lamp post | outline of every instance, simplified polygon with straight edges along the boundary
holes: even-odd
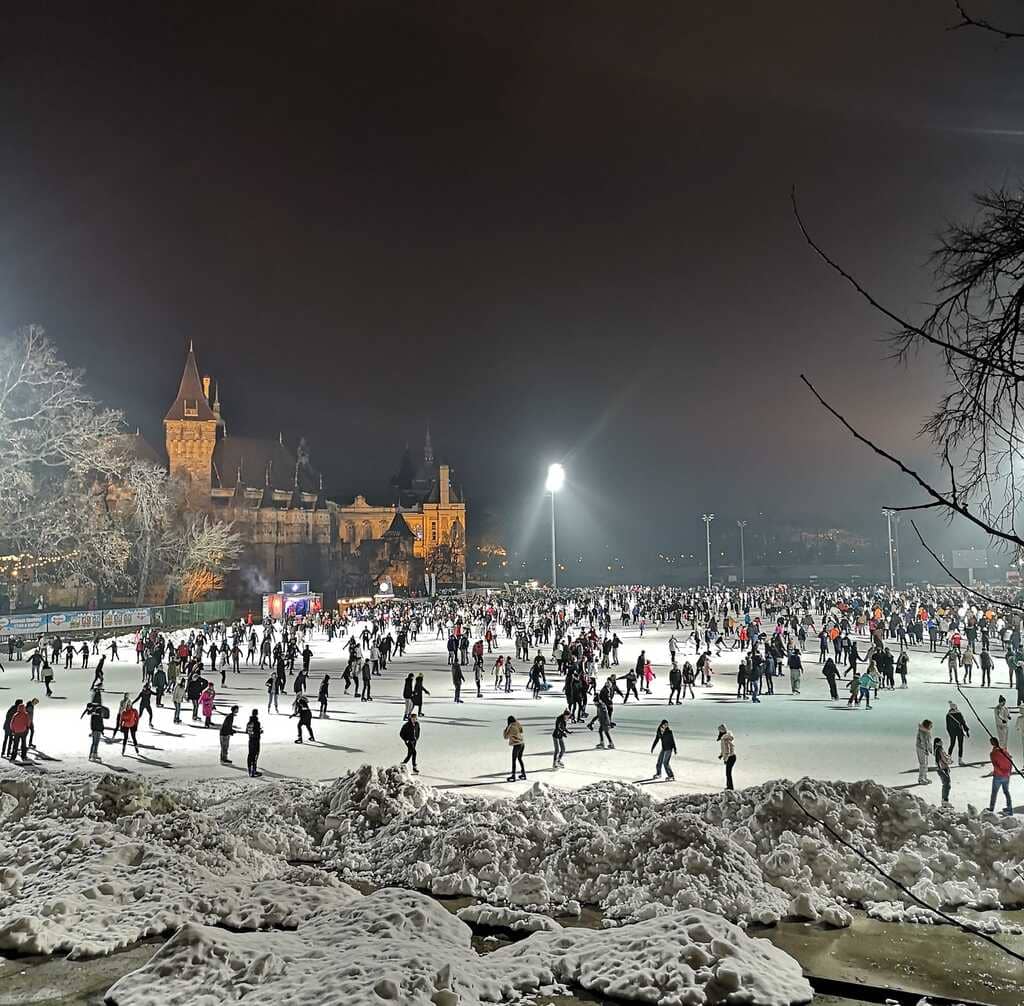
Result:
[[[744,530],[748,523],[746,520],[737,520],[736,523],[739,529],[740,541],[741,575],[741,584],[745,586],[745,561],[744,538]]]
[[[551,498],[551,550],[552,584],[553,589],[557,589],[556,533],[555,528],[555,494],[562,489],[565,479],[565,472],[563,466],[557,462],[549,465],[545,487]]]
[[[898,532],[902,514],[895,512],[893,520],[893,537],[895,561],[895,582],[901,583],[900,557]]]
[[[706,513],[702,515],[702,519],[705,523],[706,527],[707,570],[707,586],[710,591],[712,584],[711,559],[710,532],[710,523],[716,518],[713,513]]]
[[[890,576],[890,589],[894,589],[895,578],[893,560],[893,540],[892,519],[896,515],[896,511],[890,508],[883,508],[880,513],[887,519],[888,537],[889,568]]]

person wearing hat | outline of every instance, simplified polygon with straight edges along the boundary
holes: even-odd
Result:
[[[224,717],[219,729],[220,751],[220,760],[221,764],[232,764],[231,760],[228,756],[229,752],[230,739],[236,731],[234,727],[234,720],[240,708],[237,705],[233,705],[229,714]]]
[[[952,755],[954,747],[958,747],[958,764],[963,767],[963,745],[965,737],[969,737],[969,729],[963,716],[954,702],[950,701],[948,711],[946,715],[946,731],[949,739],[948,754]]]
[[[718,739],[720,746],[719,759],[725,763],[726,785],[727,790],[734,790],[734,785],[732,775],[732,770],[736,760],[734,741],[734,735],[730,732],[725,724],[720,724],[718,728]]]

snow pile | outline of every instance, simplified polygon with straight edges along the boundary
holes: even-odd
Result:
[[[202,1006],[244,1000],[252,1006],[278,1006],[282,1003],[360,1004],[369,1002],[400,1003],[410,1006],[476,1006],[483,1003],[511,1003],[561,981],[630,1001],[667,1006],[756,1003],[772,1006],[808,1002],[813,994],[796,961],[764,940],[755,940],[724,920],[699,911],[633,925],[613,934],[574,929],[535,933],[521,942],[481,957],[471,948],[471,929],[431,899],[414,892],[386,888],[364,898],[352,892],[344,903],[306,917],[295,932],[231,934],[220,929],[187,924],[146,965],[114,984],[106,999],[117,1006]]]
[[[204,809],[200,807],[198,789],[174,790],[113,776],[95,777],[56,773],[45,778],[0,776],[0,948],[42,954],[66,952],[76,956],[107,954],[190,921],[216,923],[242,929],[295,925],[310,912],[331,904],[352,890],[321,870],[289,865],[289,860],[317,858],[312,838],[301,825],[309,800],[307,788],[274,787],[274,802],[249,799],[231,786],[231,796],[218,804],[218,787],[203,786]],[[304,797],[302,809],[292,798]]]
[[[634,786],[604,782],[569,793],[537,785],[512,801],[436,792],[397,770],[364,767],[329,788],[322,850],[325,861],[347,876],[378,884],[393,884],[549,912],[563,910],[573,901],[601,906],[609,920],[626,921],[699,907],[738,921],[770,922],[791,915],[837,926],[850,925],[849,903],[874,908],[889,918],[919,921],[931,916],[803,812],[785,790],[791,789],[806,808],[848,842],[863,850],[931,907],[986,909],[1024,903],[1024,828],[1018,820],[971,816],[932,806],[913,795],[871,783],[775,782],[741,791],[654,801]]]

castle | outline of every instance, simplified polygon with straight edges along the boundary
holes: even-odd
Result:
[[[312,466],[304,439],[293,454],[283,441],[229,435],[221,407],[219,388],[209,377],[201,377],[193,349],[190,345],[176,398],[164,418],[166,459],[169,472],[183,487],[184,506],[232,522],[246,544],[237,572],[230,575],[224,589],[236,597],[251,601],[257,594],[276,589],[282,580],[306,579],[331,602],[334,598],[374,593],[386,579],[398,590],[424,590],[425,574],[433,573],[439,583],[460,583],[465,570],[466,505],[447,464],[436,464],[428,431],[422,463],[414,469],[408,448],[392,484],[396,495],[390,503],[372,504],[359,494],[348,505],[326,498],[322,477]]]

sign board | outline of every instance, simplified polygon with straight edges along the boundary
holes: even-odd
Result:
[[[47,615],[42,613],[33,613],[31,614],[18,614],[6,616],[0,616],[0,634],[7,635],[37,635],[46,631],[47,621]]]
[[[103,612],[103,628],[119,628],[149,625],[151,621],[151,608],[135,608],[108,610]]]
[[[100,629],[103,625],[103,611],[99,610],[91,611],[67,612],[58,612],[50,614],[48,620],[48,628],[50,632],[65,632],[91,630]]]
[[[305,581],[291,580],[289,581],[282,581],[281,586],[281,593],[287,595],[309,594],[310,590],[310,581]]]
[[[988,568],[988,555],[986,549],[961,549],[952,551],[952,566],[956,569],[970,569],[979,570]]]

